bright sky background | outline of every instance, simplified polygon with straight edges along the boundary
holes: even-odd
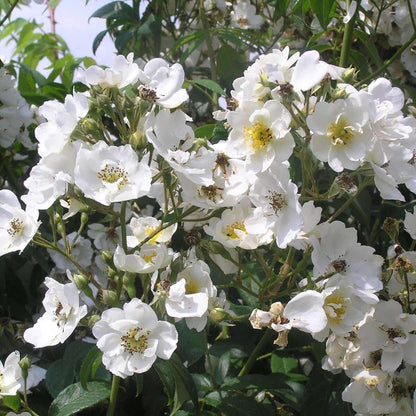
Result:
[[[85,0],[62,0],[56,9],[55,15],[56,25],[56,31],[67,43],[71,52],[75,57],[90,56],[94,58],[98,64],[111,66],[116,52],[113,44],[107,34],[103,40],[94,57],[92,52],[92,44],[95,37],[99,32],[105,29],[105,19],[93,18],[88,22],[88,18],[98,9],[104,5],[109,3],[111,0],[90,0],[86,6]],[[14,11],[12,15],[12,19],[22,17],[26,19],[34,19],[39,23],[43,23],[45,32],[49,32],[51,28],[48,11],[44,5],[40,5],[32,1],[29,6],[22,6]],[[10,59],[13,52],[13,46],[7,46],[3,40],[0,44],[0,56]]]

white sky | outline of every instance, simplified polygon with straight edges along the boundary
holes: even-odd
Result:
[[[90,0],[86,6],[85,0],[62,0],[56,9],[55,15],[56,25],[56,32],[66,41],[71,52],[75,57],[90,56],[94,58],[98,64],[111,66],[116,52],[115,48],[107,34],[99,47],[95,56],[92,54],[92,44],[95,37],[99,32],[105,29],[105,19],[93,18],[88,22],[88,18],[98,9],[104,5],[109,3],[111,0]],[[39,23],[44,23],[44,30],[48,33],[50,30],[49,14],[44,4],[40,5],[32,1],[29,6],[22,6],[14,11],[12,15],[12,19],[22,17],[29,20],[34,19]],[[0,56],[4,57],[6,60],[10,59],[13,52],[13,46],[6,46],[4,41],[0,41]]]

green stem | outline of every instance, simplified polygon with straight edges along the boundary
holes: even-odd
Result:
[[[408,41],[401,46],[391,58],[386,61],[384,65],[379,68],[371,74],[355,85],[355,87],[359,87],[367,83],[375,78],[386,70],[395,60],[399,58],[404,51],[416,40],[416,33],[414,33]]]
[[[1,27],[10,16],[14,9],[17,5],[19,1],[20,0],[15,0],[13,4],[12,4],[10,8],[6,13],[5,15],[0,22],[0,25]]]
[[[257,359],[263,351],[266,346],[271,340],[275,334],[274,330],[268,329],[265,332],[259,342],[254,349],[243,367],[238,375],[238,377],[240,377],[246,374],[250,371]]]
[[[126,201],[125,201],[121,203],[120,218],[121,233],[122,247],[126,254],[128,249],[127,247],[127,243],[126,226],[126,209],[127,205]]]
[[[117,400],[119,385],[120,379],[117,375],[113,375],[110,396],[110,401],[106,416],[114,416]]]
[[[217,82],[216,54],[214,50],[208,21],[207,20],[205,12],[204,1],[202,0],[200,2],[200,15],[202,27],[205,35],[205,39],[207,47],[207,51],[209,59],[210,64],[211,76],[212,81]],[[213,98],[212,96],[213,106],[214,110],[218,109],[218,94],[215,92],[213,92]]]
[[[349,54],[351,47],[353,36],[355,22],[358,12],[360,5],[360,0],[357,0],[357,6],[356,10],[354,14],[348,22],[345,27],[344,31],[343,40],[339,65],[342,67],[347,67],[349,62]],[[350,2],[347,1],[348,7]]]
[[[407,5],[409,13],[411,20],[412,26],[415,33],[416,33],[416,23],[413,14],[413,12],[410,0],[407,0]]]

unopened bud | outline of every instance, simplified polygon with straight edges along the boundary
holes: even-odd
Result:
[[[102,318],[98,315],[94,314],[89,317],[87,323],[89,328],[91,328]]]
[[[89,278],[86,276],[82,274],[73,274],[73,279],[75,283],[75,284],[79,290],[84,291],[85,288],[88,287],[89,282]]]
[[[103,290],[102,293],[102,300],[104,304],[111,306],[117,306],[118,304],[118,300],[117,293],[111,290]]]
[[[147,143],[148,143],[146,137],[142,131],[140,130],[136,130],[130,137],[129,142],[134,149],[141,149],[145,147],[146,147]]]
[[[91,118],[84,118],[81,122],[84,129],[86,133],[91,134],[95,134],[99,129],[98,123],[93,119]]]
[[[88,217],[89,218],[87,213],[83,212],[81,214],[81,223],[82,225],[86,225],[88,221]]]
[[[355,68],[350,67],[350,68],[345,69],[341,77],[344,83],[353,84],[356,82],[357,78],[357,72]]]
[[[26,354],[26,356],[22,358],[19,362],[19,366],[21,367],[21,371],[22,377],[24,380],[27,379],[28,375],[28,371],[29,369],[32,365],[32,363],[28,356]]]
[[[227,319],[229,318],[229,314],[222,308],[220,307],[216,307],[209,312],[209,316],[212,321],[218,323],[222,322]]]
[[[347,93],[345,89],[346,88],[338,88],[333,92],[332,97],[335,99],[343,99],[347,98]]]

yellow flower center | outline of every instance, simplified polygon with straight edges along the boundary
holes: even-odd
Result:
[[[336,294],[331,294],[325,298],[324,309],[328,319],[332,323],[339,324],[343,318],[346,312],[347,308],[347,303],[345,299],[342,295]]]
[[[233,239],[237,239],[240,238],[238,234],[237,234],[235,230],[239,230],[245,232],[243,233],[247,234],[246,228],[245,227],[244,222],[239,222],[237,221],[230,225],[226,226],[226,236]]]
[[[122,342],[121,346],[130,354],[137,352],[143,354],[148,347],[148,337],[152,331],[147,331],[139,336],[136,336],[143,330],[139,326],[126,332],[126,334],[121,337]]]
[[[328,127],[327,132],[327,136],[335,147],[346,145],[354,137],[354,133],[350,127],[348,127],[348,122],[342,117],[340,117],[337,123],[333,123]]]
[[[152,262],[153,264],[153,258],[158,254],[155,252],[152,253],[147,255],[143,255],[142,257],[147,263]]]
[[[187,281],[185,285],[185,293],[188,294],[193,294],[198,293],[200,292],[200,288],[197,282],[190,280],[192,281]]]
[[[118,183],[118,187],[120,188],[125,185],[128,181],[127,174],[125,170],[122,167],[106,164],[105,167],[98,172],[98,177],[103,181],[109,183]]]
[[[146,231],[147,236],[149,236],[155,232],[159,227],[157,226],[150,226],[145,228],[145,233]],[[148,243],[152,244],[156,244],[157,240],[161,233],[161,231],[160,231],[151,238],[148,242]]]
[[[258,122],[248,127],[244,127],[243,132],[243,138],[251,147],[254,151],[263,150],[269,145],[270,141],[274,138],[272,130],[260,122]]]
[[[19,218],[13,218],[10,222],[8,230],[7,228],[7,232],[11,237],[15,237],[21,234],[23,230],[24,226],[23,225],[23,221]]]

